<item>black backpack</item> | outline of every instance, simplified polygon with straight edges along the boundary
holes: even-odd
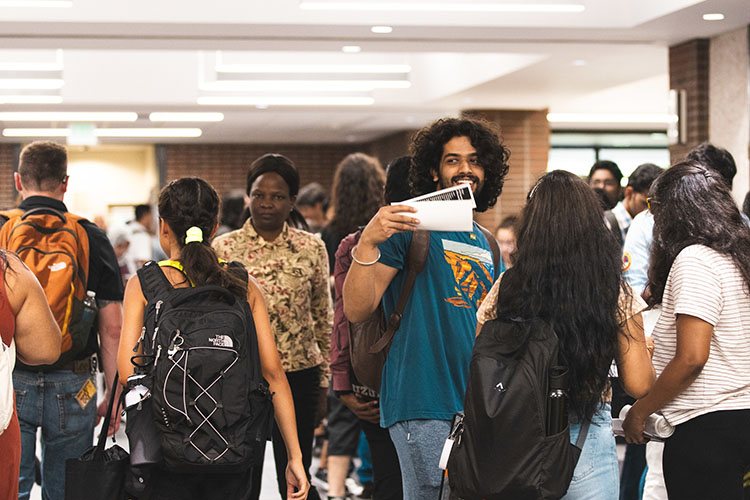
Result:
[[[209,473],[241,471],[261,462],[265,441],[270,438],[273,420],[272,396],[262,375],[257,338],[249,304],[222,287],[208,286],[173,288],[160,268],[171,263],[150,261],[137,271],[146,303],[141,341],[144,349],[140,371],[149,373],[145,385],[151,389],[154,420],[160,435],[164,464],[172,471]],[[231,263],[229,268],[247,278],[247,274],[241,264]]]
[[[575,446],[570,443],[569,426],[566,419],[563,430],[547,436],[547,409],[550,375],[561,368],[558,363],[558,339],[550,325],[540,320],[520,320],[501,317],[485,324],[476,340],[471,360],[468,386],[465,397],[463,426],[453,431],[454,442],[447,466],[449,484],[453,495],[465,500],[483,499],[487,500],[506,499],[521,500],[558,499],[566,494],[589,427],[588,421],[584,423]]]

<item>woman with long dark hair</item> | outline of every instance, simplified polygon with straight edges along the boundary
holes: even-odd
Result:
[[[661,304],[662,311],[654,330],[654,365],[659,376],[651,392],[633,405],[623,425],[629,442],[643,442],[644,420],[658,410],[676,430],[664,445],[663,470],[669,498],[690,499],[720,498],[730,500],[743,498],[743,475],[750,464],[750,273],[750,230],[745,223],[727,185],[719,173],[694,160],[688,160],[672,167],[656,180],[651,188],[649,205],[654,217],[654,230],[648,286],[653,304]]]
[[[212,285],[223,287],[249,302],[256,330],[263,376],[269,383],[277,426],[281,431],[289,459],[283,463],[289,488],[285,491],[289,498],[300,500],[306,498],[309,485],[302,463],[302,455],[297,438],[295,415],[291,392],[280,361],[269,322],[263,294],[257,283],[251,278],[246,282],[223,266],[208,242],[218,227],[219,199],[213,188],[201,178],[183,178],[171,182],[161,190],[158,204],[160,220],[159,237],[162,248],[171,260],[170,265],[159,267],[173,287]],[[151,475],[153,483],[148,486],[145,495],[155,499],[249,499],[254,486],[250,471],[225,474],[182,474],[161,470]],[[132,362],[133,350],[141,334],[146,303],[138,276],[129,279],[125,292],[123,324],[118,354],[118,368],[121,383],[125,384],[135,370]]]
[[[576,442],[582,421],[587,420],[592,423],[565,499],[618,499],[618,465],[610,415],[608,371],[613,359],[617,361],[621,381],[626,391],[635,397],[645,396],[653,383],[654,375],[645,341],[640,313],[645,307],[639,297],[634,297],[621,275],[622,262],[619,245],[605,224],[600,202],[586,183],[569,172],[553,171],[541,177],[530,192],[521,216],[516,250],[512,255],[514,266],[497,281],[478,312],[478,333],[484,323],[501,313],[506,317],[536,318],[551,323],[558,338],[560,351],[569,372],[569,392],[572,443]]]
[[[332,195],[333,216],[328,224],[323,230],[321,236],[325,243],[329,258],[329,270],[333,270],[335,253],[341,240],[347,235],[367,224],[372,217],[384,203],[385,174],[378,159],[362,153],[352,153],[344,158],[338,165],[335,172],[331,191]]]
[[[321,239],[306,231],[292,227],[287,219],[294,210],[294,205],[300,182],[298,171],[290,159],[278,154],[265,154],[252,163],[247,174],[247,192],[251,216],[240,229],[225,234],[216,238],[212,244],[220,258],[241,262],[265,290],[271,326],[284,369],[292,391],[297,419],[297,433],[301,448],[304,468],[308,471],[312,457],[313,432],[323,415],[329,379],[329,349],[333,315],[329,284],[328,260],[324,244]],[[285,447],[278,426],[274,428],[273,443],[279,491],[283,498],[287,488],[283,465],[287,460]],[[316,500],[318,495],[314,487],[310,489],[310,499]]]

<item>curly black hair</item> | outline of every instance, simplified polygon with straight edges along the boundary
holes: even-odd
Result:
[[[443,118],[417,132],[413,138],[411,146],[412,164],[409,179],[413,197],[435,191],[437,183],[434,179],[435,173],[439,171],[444,145],[455,137],[467,137],[477,152],[480,165],[485,169],[485,179],[482,189],[475,197],[477,212],[483,212],[494,205],[502,191],[504,179],[509,170],[508,161],[511,152],[502,145],[500,138],[489,122],[473,118]]]

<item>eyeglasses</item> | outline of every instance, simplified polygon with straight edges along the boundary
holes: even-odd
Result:
[[[654,206],[659,204],[659,202],[653,198],[647,198],[646,200],[647,204],[647,208],[649,212],[653,214],[653,210]]]

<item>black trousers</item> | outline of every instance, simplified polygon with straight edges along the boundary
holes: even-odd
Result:
[[[370,447],[373,471],[373,500],[402,500],[403,496],[400,466],[397,454],[387,429],[382,428],[378,425],[360,420],[361,426]]]
[[[297,424],[297,433],[302,455],[303,465],[309,480],[310,476],[309,470],[311,463],[314,432],[319,401],[321,391],[320,384],[321,371],[319,367],[292,372],[287,372],[287,377],[293,398]],[[286,499],[286,480],[285,473],[288,459],[283,439],[278,426],[274,423],[273,436],[273,447],[275,464],[280,495],[282,499]],[[308,496],[308,500],[319,500],[320,497],[315,487],[311,486]]]
[[[732,411],[718,411],[699,416],[677,426],[673,435],[665,441],[663,457],[663,471],[669,499],[690,500],[720,499],[725,500],[743,500],[743,477],[750,464],[750,410],[734,410]]]

